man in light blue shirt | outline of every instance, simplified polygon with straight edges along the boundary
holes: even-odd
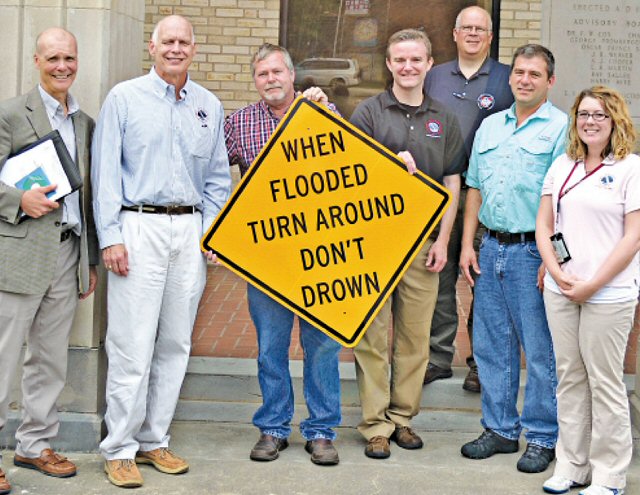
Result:
[[[109,433],[100,445],[109,481],[120,487],[140,487],[143,481],[135,463],[151,464],[162,473],[179,474],[189,470],[188,462],[169,451],[169,429],[188,362],[192,329],[206,277],[206,261],[199,248],[200,239],[228,198],[231,181],[223,131],[223,108],[216,97],[189,79],[187,71],[195,54],[195,41],[192,25],[181,16],[169,16],[160,21],[154,30],[148,49],[155,63],[149,74],[117,85],[107,96],[99,117],[94,138],[95,167],[92,174],[96,223],[103,260],[108,271],[108,323],[106,346],[109,362],[107,381],[107,411],[104,419]]]
[[[564,152],[568,117],[547,100],[547,93],[554,83],[554,58],[550,51],[539,45],[525,45],[514,52],[509,81],[516,102],[510,108],[484,119],[475,137],[467,177],[468,189],[460,266],[470,285],[475,285],[469,269],[476,271],[474,319],[474,353],[482,386],[482,424],[485,430],[479,438],[464,445],[461,452],[467,458],[483,459],[498,453],[512,453],[518,450],[520,433],[524,429],[528,447],[516,466],[519,471],[532,473],[545,471],[555,456],[557,429],[555,389],[557,384],[553,348],[538,282],[538,274],[542,265],[535,241],[535,222],[543,180],[547,170],[555,158]],[[527,382],[523,408],[520,416],[516,406],[519,384],[521,345],[526,355]],[[480,220],[488,229],[482,241],[478,263],[473,246],[473,239]]]

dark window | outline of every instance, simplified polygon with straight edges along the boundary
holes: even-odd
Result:
[[[390,35],[403,28],[420,28],[426,31],[432,43],[432,55],[436,64],[456,58],[456,50],[452,33],[457,14],[462,8],[473,5],[479,5],[494,15],[494,44],[497,40],[495,6],[499,6],[499,0],[313,0],[281,0],[281,42],[290,52],[296,64],[306,59],[327,59],[336,58],[347,59],[342,61],[320,60],[308,60],[298,67],[310,70],[346,70],[351,68],[349,59],[356,61],[359,80],[357,85],[341,86],[334,96],[328,80],[324,80],[327,90],[344,115],[348,117],[360,101],[383,90],[389,78],[385,62],[386,43]]]

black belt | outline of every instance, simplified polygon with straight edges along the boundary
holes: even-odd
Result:
[[[190,214],[194,214],[197,210],[195,206],[189,206],[171,205],[167,206],[145,205],[141,205],[137,206],[122,206],[122,210],[138,212],[142,213],[175,215]]]
[[[500,232],[493,230],[487,229],[487,232],[490,237],[497,239],[499,243],[508,244],[522,243],[529,242],[535,242],[535,232],[516,233]]]
[[[73,232],[73,230],[69,229],[71,230],[61,231],[60,238],[60,242],[64,242],[69,239],[71,235]]]

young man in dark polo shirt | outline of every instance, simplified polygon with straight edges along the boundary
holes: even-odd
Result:
[[[351,123],[401,157],[411,172],[418,169],[448,188],[452,194],[451,205],[443,217],[438,234],[427,241],[354,351],[363,419],[358,428],[368,442],[364,455],[374,458],[387,458],[390,454],[389,441],[392,437],[401,448],[420,449],[424,443],[410,427],[411,418],[418,413],[424,376],[429,355],[429,330],[438,292],[438,274],[446,263],[448,242],[456,211],[460,187],[460,176],[465,164],[462,138],[456,117],[423,93],[424,78],[433,64],[430,41],[424,32],[408,28],[392,35],[387,46],[386,64],[393,77],[393,85],[389,90],[362,102],[352,114]],[[394,337],[391,376],[389,381],[388,323],[392,313],[394,324]]]

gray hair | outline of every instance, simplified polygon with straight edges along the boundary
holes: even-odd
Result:
[[[251,70],[252,78],[255,74],[255,65],[259,62],[264,60],[274,53],[281,53],[283,57],[286,66],[290,72],[294,72],[294,64],[288,51],[284,47],[269,43],[265,43],[260,46],[252,58],[251,65]]]

